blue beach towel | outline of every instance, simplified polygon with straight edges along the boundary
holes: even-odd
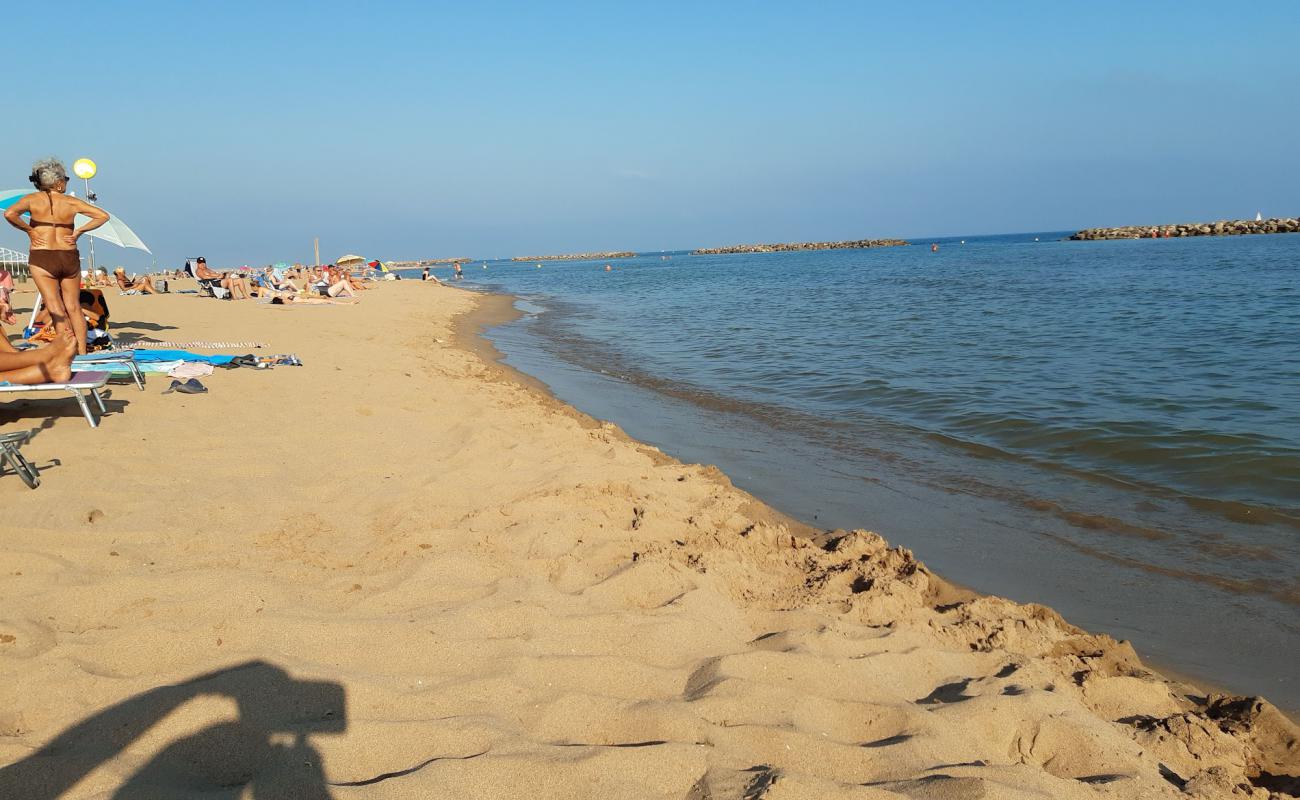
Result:
[[[226,364],[233,360],[236,356],[228,355],[205,355],[183,350],[170,350],[159,349],[155,350],[134,350],[136,362],[141,364],[150,362],[169,361],[201,362],[217,366]]]

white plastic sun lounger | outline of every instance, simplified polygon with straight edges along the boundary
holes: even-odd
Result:
[[[107,372],[92,371],[74,372],[68,382],[36,384],[32,385],[10,384],[0,385],[0,393],[66,392],[75,397],[88,424],[93,428],[97,427],[98,423],[87,401],[87,395],[93,398],[98,406],[102,416],[107,411],[98,390],[106,384],[111,374]]]
[[[129,350],[121,351],[103,351],[74,357],[72,364],[73,368],[83,367],[92,369],[98,365],[120,364],[126,367],[140,391],[145,391],[145,383],[142,372],[136,363],[134,352]]]

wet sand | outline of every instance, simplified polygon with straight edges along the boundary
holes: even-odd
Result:
[[[160,395],[169,379],[152,376],[147,393],[116,383],[101,428],[89,430],[71,400],[44,399],[0,404],[2,428],[42,427],[24,452],[46,470],[35,493],[8,474],[0,482],[0,797],[212,796],[241,790],[309,797],[574,797],[681,798],[912,797],[1262,797],[1295,785],[1298,729],[1264,701],[1212,696],[1146,669],[1128,645],[1074,628],[1049,609],[961,591],[869,531],[813,531],[780,516],[708,466],[682,464],[559,402],[495,361],[475,328],[510,312],[500,299],[412,281],[368,291],[359,306],[286,308],[176,296],[112,298],[117,333],[173,340],[258,340],[303,359],[304,368],[217,371],[206,395]]]

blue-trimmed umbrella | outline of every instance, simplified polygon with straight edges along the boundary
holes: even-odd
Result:
[[[114,244],[123,247],[139,249],[151,253],[149,249],[133,230],[118,218],[110,213],[110,218],[104,225],[85,234]],[[7,209],[24,196],[32,192],[28,189],[17,189],[15,190],[0,190],[0,210]],[[78,226],[90,220],[87,216],[79,214],[75,216],[74,225]]]

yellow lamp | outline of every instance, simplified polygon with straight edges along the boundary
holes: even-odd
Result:
[[[97,166],[95,162],[88,158],[82,158],[75,161],[73,165],[73,171],[76,176],[85,180],[88,180],[96,175],[97,171]]]

